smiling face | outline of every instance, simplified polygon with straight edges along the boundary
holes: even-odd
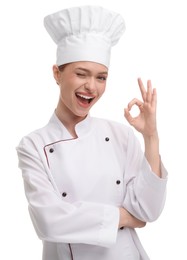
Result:
[[[88,113],[91,108],[99,99],[105,91],[106,81],[108,74],[108,69],[103,65],[93,62],[87,62],[75,62],[65,65],[62,71],[54,64],[53,69],[54,77],[59,85],[60,89],[60,97],[59,102],[57,108],[57,114],[63,116],[67,118],[72,118],[79,119],[78,121],[84,118]]]

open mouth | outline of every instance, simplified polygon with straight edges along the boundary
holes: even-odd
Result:
[[[86,104],[90,104],[94,98],[93,96],[88,96],[78,93],[76,93],[76,96],[81,103]]]

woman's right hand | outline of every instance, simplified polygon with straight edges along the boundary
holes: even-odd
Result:
[[[146,224],[146,222],[144,222],[136,218],[131,214],[124,208],[120,207],[119,209],[120,213],[119,228],[127,227],[130,228],[141,228],[145,226]]]

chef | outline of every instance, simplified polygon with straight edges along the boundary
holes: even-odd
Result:
[[[44,17],[44,24],[47,31],[57,45],[57,60],[53,68],[54,79],[59,86],[59,102],[47,125],[40,129],[34,131],[22,138],[17,148],[20,169],[21,169],[32,222],[38,236],[43,242],[43,260],[148,260],[149,258],[142,246],[135,229],[155,220],[159,217],[163,209],[166,195],[167,173],[161,161],[159,153],[159,139],[156,124],[156,89],[152,88],[151,81],[147,81],[147,88],[139,78],[138,83],[143,100],[133,99],[125,110],[125,117],[132,127],[142,134],[146,149],[143,151],[131,127],[114,121],[91,117],[89,112],[91,108],[100,98],[105,91],[109,68],[111,47],[117,43],[125,29],[125,24],[121,15],[99,6],[80,6],[62,10]],[[138,106],[140,113],[136,118],[132,117],[130,111],[134,105]]]

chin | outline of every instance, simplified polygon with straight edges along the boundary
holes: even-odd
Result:
[[[72,111],[71,109],[71,113],[76,117],[84,117],[90,112],[87,110],[73,109]]]
[[[81,118],[85,118],[88,114],[90,112],[86,112],[84,113],[77,113],[76,116]]]

